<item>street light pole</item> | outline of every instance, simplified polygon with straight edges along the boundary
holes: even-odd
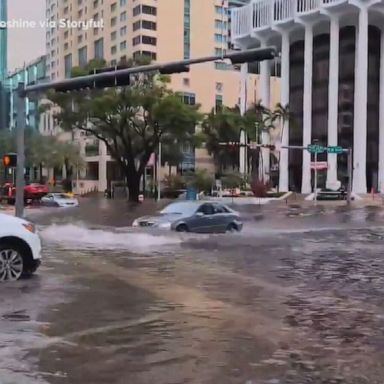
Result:
[[[24,197],[25,177],[24,173],[25,163],[24,140],[25,126],[25,98],[21,97],[21,94],[24,90],[24,83],[19,83],[17,91],[17,124],[16,128],[17,140],[17,158],[16,181],[16,190],[15,209],[15,213],[16,217],[22,218],[24,215]]]

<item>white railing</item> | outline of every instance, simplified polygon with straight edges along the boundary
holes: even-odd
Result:
[[[287,21],[293,18],[294,16],[294,11],[295,1],[293,0],[274,0],[273,11],[273,20],[276,22],[282,22]]]
[[[297,3],[297,10],[296,10],[298,14],[303,13],[305,13],[313,11],[319,9],[320,4],[320,0],[298,0]]]
[[[265,28],[270,26],[272,22],[273,11],[273,7],[271,7],[272,3],[271,0],[260,0],[252,3],[253,9],[253,13],[252,11],[253,16],[252,21],[253,28],[256,29]]]
[[[250,4],[242,7],[231,9],[231,36],[237,36],[237,37],[249,34],[250,30],[252,27],[252,4]]]
[[[233,43],[238,38],[246,36],[263,29],[270,28],[277,24],[286,22],[298,17],[305,17],[306,14],[311,14],[319,10],[323,7],[327,7],[333,4],[338,4],[348,0],[253,0],[248,4],[239,8],[232,9],[232,26],[231,34]]]

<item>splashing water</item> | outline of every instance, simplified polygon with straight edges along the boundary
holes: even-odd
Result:
[[[121,232],[116,232],[111,229],[91,229],[83,225],[69,224],[61,225],[53,224],[39,231],[44,242],[57,244],[62,248],[70,250],[83,249],[106,250],[126,250],[136,252],[143,252],[155,250],[159,247],[177,245],[181,243],[182,239],[171,234],[161,234],[157,235],[149,233]]]

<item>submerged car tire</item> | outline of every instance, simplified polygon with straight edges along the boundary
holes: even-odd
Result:
[[[15,281],[19,279],[26,274],[27,257],[25,254],[24,248],[20,245],[14,242],[5,242],[0,245],[0,281]]]
[[[181,224],[177,226],[176,229],[177,232],[189,232],[188,226],[185,224]]]
[[[237,224],[231,223],[227,226],[226,232],[229,233],[239,232],[238,231],[238,227],[235,225]]]

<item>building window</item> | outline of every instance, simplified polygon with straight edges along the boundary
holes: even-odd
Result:
[[[219,82],[216,82],[216,91],[221,92],[223,91],[223,83]]]
[[[121,13],[120,16],[120,22],[126,21],[127,19],[127,15],[126,11],[125,11]]]
[[[103,59],[104,57],[104,47],[103,38],[99,39],[100,40],[95,41],[94,45],[94,49],[95,55],[94,53],[94,58],[99,59]]]
[[[153,30],[157,30],[157,27],[155,22],[144,20],[142,20],[141,25],[142,28],[144,29]]]
[[[124,41],[120,43],[120,50],[125,50],[126,48],[126,44],[127,46],[126,41]]]
[[[133,38],[132,42],[133,46],[135,46],[141,43],[141,36],[135,36],[137,37]]]
[[[144,44],[152,45],[156,46],[157,40],[155,37],[147,36],[142,36],[141,41]]]
[[[133,58],[135,59],[141,56],[146,56],[150,58],[152,60],[156,60],[157,58],[157,56],[155,52],[145,51],[135,51],[133,54]]]
[[[221,48],[215,48],[215,55],[218,56],[222,56],[226,54],[226,50]]]
[[[184,0],[184,59],[189,59],[190,57],[190,11],[191,13],[190,4],[190,0]]]
[[[120,36],[125,36],[127,33],[127,27],[125,26],[121,28],[120,29]]]
[[[70,78],[71,77],[72,65],[72,54],[69,54],[64,57],[65,75],[66,78]]]
[[[228,28],[227,22],[220,20],[215,20],[215,27],[216,29],[227,30]]]
[[[140,14],[141,12],[141,5],[138,5],[134,7],[133,10],[133,16],[136,16]]]
[[[190,85],[190,79],[188,78],[183,78],[183,85],[189,87]]]
[[[220,70],[232,70],[233,68],[234,67],[230,64],[223,62],[215,62],[215,69]]]
[[[215,10],[216,14],[222,16],[226,14],[225,8],[221,6],[215,6]]]
[[[223,96],[221,95],[216,95],[215,100],[215,106],[216,112],[220,111],[222,110],[223,102]]]
[[[145,5],[143,5],[141,10],[143,14],[153,15],[155,16],[157,15],[157,11],[156,7],[149,6]]]
[[[111,41],[112,41],[116,40],[117,36],[117,32],[115,31],[111,33]]]
[[[218,43],[226,43],[227,39],[226,36],[225,36],[221,34],[217,34],[216,32],[215,37],[215,42]]]
[[[196,103],[196,98],[195,94],[191,93],[182,93],[181,95],[182,97],[182,102],[183,100],[184,104],[191,105],[195,105]]]
[[[111,5],[111,12],[112,12],[116,11],[117,7],[117,3],[116,2],[112,4]]]
[[[79,62],[79,66],[81,67],[85,67],[87,64],[87,46],[84,46],[78,50]]]
[[[120,6],[122,7],[126,5],[127,4],[127,0],[120,0]]]
[[[116,46],[112,46],[111,49],[111,54],[114,55],[117,53],[117,47]]]
[[[115,17],[114,16],[111,20],[111,27],[115,26],[117,23],[117,18]]]
[[[141,25],[141,21],[136,21],[138,22],[134,22],[133,25],[133,31],[135,31],[139,29],[140,29]]]

